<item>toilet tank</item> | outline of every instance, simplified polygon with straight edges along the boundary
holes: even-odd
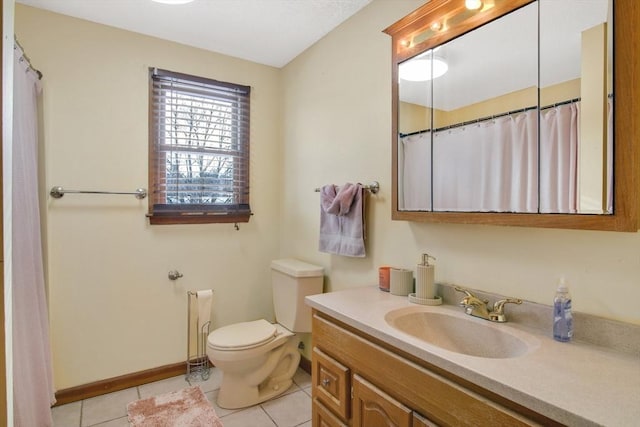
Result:
[[[305,304],[304,298],[309,295],[321,294],[323,290],[323,268],[294,259],[273,260],[271,265],[274,309],[277,323],[294,332],[311,332],[311,308]]]

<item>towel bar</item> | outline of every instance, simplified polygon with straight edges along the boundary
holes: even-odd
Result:
[[[138,199],[143,199],[147,197],[147,190],[143,188],[139,188],[132,192],[121,192],[101,191],[79,190],[67,190],[60,186],[53,186],[50,191],[50,196],[57,199],[63,197],[65,193],[93,194],[115,194],[134,195]]]
[[[375,181],[374,181],[368,185],[363,185],[362,189],[370,191],[373,194],[377,194],[379,191],[380,187],[379,182]],[[315,188],[314,192],[320,192],[322,188]]]

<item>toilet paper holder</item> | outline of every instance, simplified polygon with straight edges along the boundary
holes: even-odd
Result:
[[[183,274],[181,273],[177,270],[172,270],[168,272],[168,278],[173,281],[183,277]]]
[[[187,359],[186,380],[194,380],[199,375],[204,382],[210,377],[210,365],[208,357],[206,353],[206,346],[210,328],[210,320],[203,323],[201,328],[199,328],[199,318],[198,291],[187,291],[188,306],[187,309]],[[195,336],[192,338],[192,330],[195,330]],[[195,316],[192,314],[195,306]],[[195,328],[192,328],[192,323],[195,323]],[[183,275],[175,271],[181,277]],[[195,346],[191,343],[195,340]],[[195,352],[193,351],[193,347],[195,347]]]

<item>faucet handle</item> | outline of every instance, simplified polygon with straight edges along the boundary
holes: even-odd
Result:
[[[464,293],[468,296],[474,296],[470,291],[464,288],[457,286],[455,286],[454,289],[459,292]]]
[[[508,303],[519,304],[517,305],[522,304],[522,300],[520,299],[507,298],[507,299],[500,300],[495,302],[494,305],[494,309],[493,311],[501,315],[504,311],[504,305]]]
[[[454,289],[459,292],[466,294],[467,298],[463,299],[463,302],[462,304],[466,304],[464,301],[468,301],[467,297],[468,298],[473,298],[479,300],[476,296],[467,289],[458,286],[454,286]],[[483,303],[488,304],[489,300],[481,300]]]
[[[508,303],[518,304],[522,304],[522,300],[520,299],[507,298],[507,299],[500,300],[495,302],[493,309],[490,314],[490,320],[498,322],[507,322],[506,317],[504,313],[504,305]]]

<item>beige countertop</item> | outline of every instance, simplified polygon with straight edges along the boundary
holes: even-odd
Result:
[[[310,306],[399,349],[564,424],[575,426],[597,425],[612,426],[640,426],[640,359],[637,355],[619,352],[578,341],[567,343],[556,342],[551,336],[515,323],[497,324],[465,315],[462,308],[454,305],[420,306],[409,302],[407,298],[379,291],[376,285],[306,297],[306,301]],[[496,359],[471,356],[445,350],[397,330],[386,324],[385,315],[390,311],[404,307],[422,307],[426,310],[450,314],[486,324],[522,338],[530,344],[530,351],[518,357]]]

